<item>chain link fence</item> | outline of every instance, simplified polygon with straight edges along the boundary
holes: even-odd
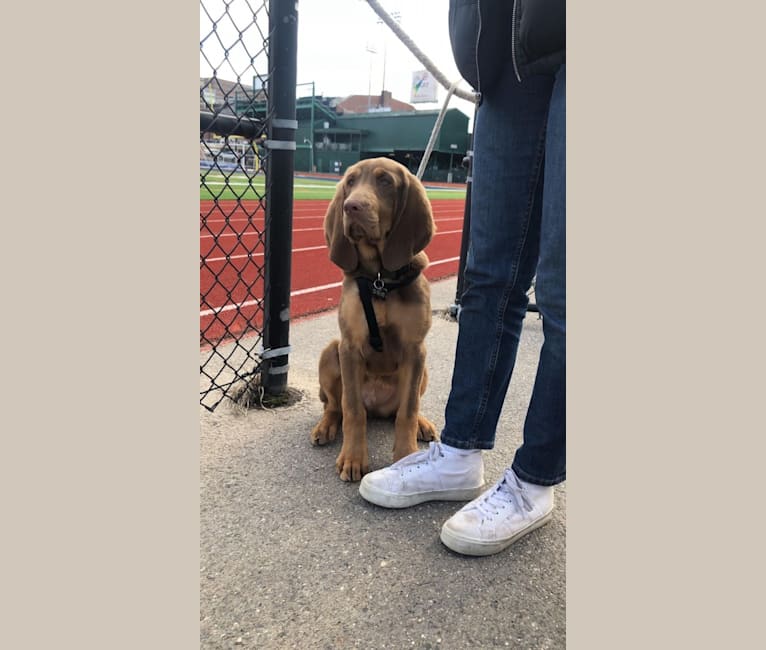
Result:
[[[283,0],[200,0],[200,290],[201,404],[211,411],[243,383],[257,386],[275,394],[286,387],[289,322],[283,315],[289,312],[290,262],[292,213],[297,25],[296,3]]]

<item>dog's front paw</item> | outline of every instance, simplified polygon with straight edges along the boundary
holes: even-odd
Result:
[[[325,412],[320,421],[311,432],[310,438],[312,445],[323,445],[333,441],[336,437],[340,427],[340,416],[335,413],[329,413]]]
[[[353,453],[342,450],[336,461],[336,469],[342,481],[357,481],[361,480],[362,476],[370,471],[368,456],[366,452],[362,453]]]
[[[418,428],[417,439],[423,441],[434,441],[439,439],[439,436],[434,424],[420,414],[418,417]]]

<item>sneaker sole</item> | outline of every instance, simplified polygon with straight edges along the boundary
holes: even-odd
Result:
[[[409,495],[402,495],[385,491],[362,482],[359,488],[360,495],[366,500],[378,506],[389,508],[404,508],[430,501],[470,501],[482,494],[484,490],[484,485],[474,488],[425,492]]]
[[[520,538],[549,522],[553,514],[553,510],[512,536],[512,537],[497,541],[477,540],[461,536],[445,526],[442,527],[440,538],[443,544],[452,550],[463,555],[478,556],[485,556],[495,554],[500,552],[508,547]]]

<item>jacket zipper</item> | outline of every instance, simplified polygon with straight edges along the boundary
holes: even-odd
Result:
[[[514,0],[512,10],[512,32],[511,36],[512,60],[514,70],[517,80],[521,83],[521,77],[518,68],[516,57],[516,28],[517,14],[516,9],[518,1]]]
[[[482,28],[481,0],[477,0],[478,25],[478,29],[476,37],[475,52],[475,57],[477,85],[476,91],[480,94],[481,92],[481,88],[479,66],[479,44]]]

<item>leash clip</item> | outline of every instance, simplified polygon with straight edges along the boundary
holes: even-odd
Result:
[[[375,296],[385,300],[387,294],[387,290],[384,282],[381,278],[380,271],[375,279],[372,284],[372,292]]]

